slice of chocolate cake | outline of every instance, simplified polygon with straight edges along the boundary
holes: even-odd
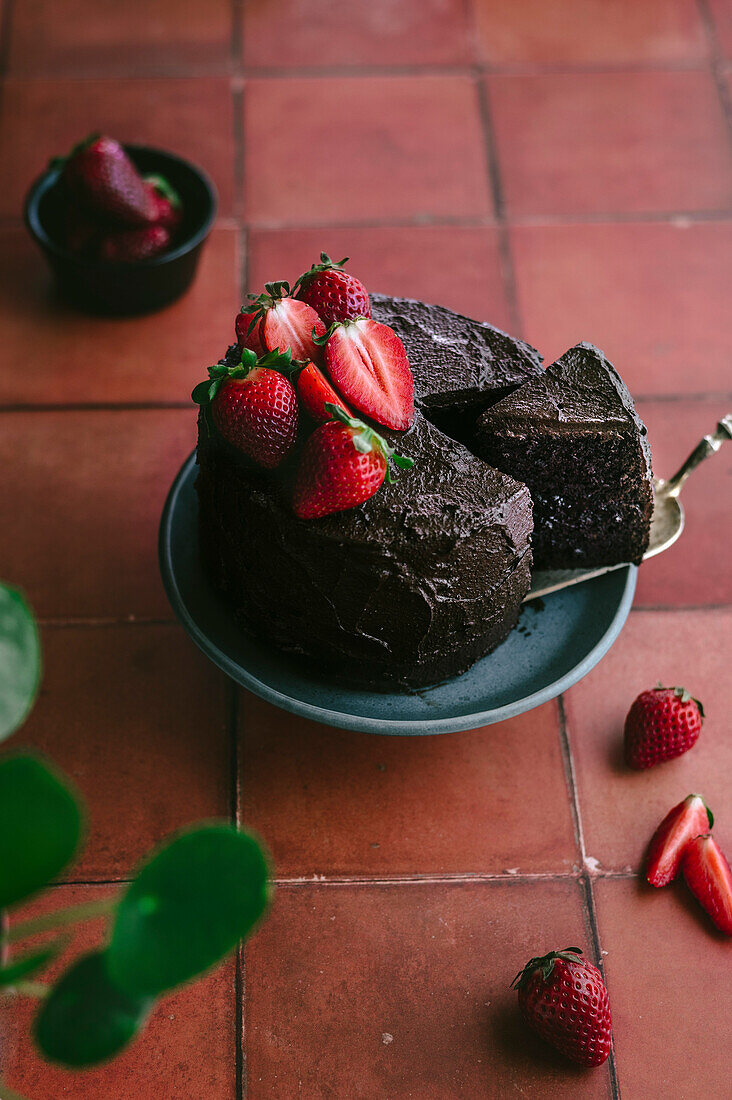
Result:
[[[584,342],[571,349],[543,373],[483,413],[478,420],[475,449],[484,460],[529,486],[534,506],[533,558],[535,568],[564,568],[640,562],[647,547],[653,504],[653,486],[650,449],[646,429],[636,412],[629,390],[600,350]]]

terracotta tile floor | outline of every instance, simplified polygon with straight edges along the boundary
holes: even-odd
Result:
[[[352,0],[348,8],[337,0],[69,1],[63,12],[48,0],[4,0],[0,52],[0,323],[0,575],[25,588],[43,622],[46,673],[38,708],[11,744],[32,746],[57,761],[84,793],[92,813],[87,851],[49,900],[91,898],[126,878],[145,849],[194,818],[233,815],[265,836],[275,858],[278,889],[272,915],[236,961],[162,1004],[146,1032],[116,1064],[79,1077],[43,1065],[28,1050],[28,1011],[0,1010],[0,1057],[9,1085],[33,1100],[125,1100],[133,1096],[194,1100],[449,1100],[460,1097],[729,1097],[729,1063],[720,1038],[731,1011],[728,948],[681,889],[651,893],[634,874],[651,831],[666,810],[691,790],[702,790],[717,813],[719,839],[732,850],[729,668],[732,651],[732,446],[696,475],[686,489],[687,531],[676,547],[641,570],[634,611],[609,656],[562,699],[499,726],[429,740],[378,738],[318,727],[238,692],[196,652],[173,620],[158,577],[155,546],[160,509],[172,476],[195,442],[189,388],[230,338],[237,303],[269,277],[294,278],[322,249],[343,256],[373,289],[430,299],[493,321],[534,342],[549,361],[581,337],[604,346],[639,397],[660,474],[668,474],[732,404],[730,74],[732,18],[727,0],[521,0]],[[94,126],[189,154],[210,170],[220,192],[220,218],[192,293],[162,314],[124,322],[89,320],[59,306],[20,219],[23,194],[46,161]],[[576,1072],[521,1028],[508,984],[527,955],[576,941],[605,966],[615,1021],[615,1050],[604,1070]],[[696,751],[649,774],[626,774],[617,757],[623,717],[635,693],[660,678],[682,681],[705,701],[708,717]]]

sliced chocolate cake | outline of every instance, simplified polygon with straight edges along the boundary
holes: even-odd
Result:
[[[640,562],[647,547],[653,506],[653,486],[650,449],[645,427],[638,416],[628,389],[601,351],[586,342],[571,349],[544,372],[481,414],[477,427],[475,449],[480,458],[529,486],[534,506],[533,558],[537,568],[559,568]]]

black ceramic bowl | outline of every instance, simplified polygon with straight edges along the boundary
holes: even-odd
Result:
[[[24,216],[29,231],[45,255],[52,270],[62,297],[81,310],[99,314],[130,315],[159,309],[181,296],[188,288],[194,277],[202,247],[211,229],[217,210],[217,195],[213,183],[201,170],[189,162],[168,152],[143,146],[125,145],[126,150],[142,174],[160,174],[169,181],[181,197],[184,215],[174,247],[157,257],[139,262],[114,264],[76,255],[65,246],[63,231],[65,206],[67,198],[59,167],[51,167],[31,185],[25,201]]]

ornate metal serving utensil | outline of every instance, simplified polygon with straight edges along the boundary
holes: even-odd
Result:
[[[692,471],[703,461],[719,450],[723,442],[732,439],[732,413],[720,419],[714,433],[703,438],[676,473],[667,480],[655,479],[654,484],[655,501],[650,531],[650,543],[643,560],[650,558],[669,548],[680,536],[684,528],[684,511],[680,499],[681,489]],[[561,589],[602,575],[614,569],[621,568],[621,564],[585,569],[575,569],[536,571],[533,575],[531,588],[524,602],[544,596]]]

